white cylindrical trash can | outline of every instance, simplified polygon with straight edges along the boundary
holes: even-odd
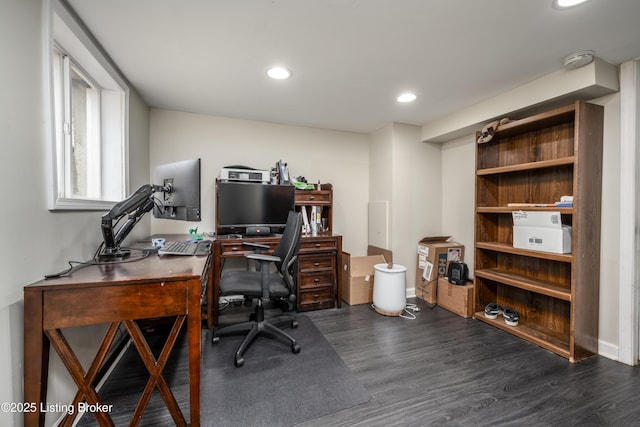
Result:
[[[406,267],[398,264],[385,264],[377,264],[374,266],[373,299],[374,308],[378,313],[389,316],[397,316],[401,315],[406,305]]]

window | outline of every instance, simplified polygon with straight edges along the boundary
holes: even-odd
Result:
[[[66,209],[107,209],[115,202],[123,199],[127,188],[126,157],[127,140],[126,135],[127,87],[125,81],[112,66],[80,22],[57,0],[51,0],[51,42],[45,63],[49,64],[51,104],[51,153],[53,189],[50,204],[51,210]]]

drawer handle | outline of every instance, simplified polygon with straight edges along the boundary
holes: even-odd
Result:
[[[319,298],[319,294],[315,294],[313,295],[314,299],[318,299]]]
[[[320,243],[316,243],[315,246],[316,248],[320,248],[321,246],[321,244]]]
[[[315,278],[314,281],[315,282],[317,283],[321,281],[320,280],[319,278]]]
[[[315,200],[315,196],[310,196],[310,200]]]
[[[238,251],[238,248],[237,247],[233,247],[232,250],[233,252]]]
[[[320,263],[319,262],[315,262],[314,265],[316,267],[320,266]]]

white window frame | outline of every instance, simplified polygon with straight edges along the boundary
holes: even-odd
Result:
[[[48,140],[50,148],[48,166],[50,170],[48,174],[51,181],[48,204],[49,210],[108,210],[114,203],[123,199],[129,190],[128,155],[128,117],[129,89],[128,84],[94,40],[86,28],[60,0],[44,0],[43,7],[45,89],[49,99],[45,113],[49,129]],[[63,60],[64,66],[69,67],[72,63],[84,78],[99,88],[99,101],[92,108],[100,108],[100,114],[92,125],[99,136],[99,151],[93,156],[94,166],[98,166],[100,173],[95,176],[94,191],[91,197],[78,197],[72,195],[69,177],[69,133],[62,118],[69,114],[65,109],[59,82],[54,82],[54,48],[68,58]]]

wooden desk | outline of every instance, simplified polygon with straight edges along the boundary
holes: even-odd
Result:
[[[24,402],[34,403],[35,411],[24,413],[25,426],[44,425],[45,413],[41,413],[41,404],[46,404],[47,382],[50,344],[56,350],[78,387],[73,403],[77,415],[79,405],[96,405],[94,415],[100,425],[113,425],[106,408],[101,408],[102,403],[94,388],[94,379],[121,324],[125,327],[150,374],[150,378],[144,390],[132,417],[131,425],[138,424],[153,390],[157,387],[171,414],[176,425],[187,425],[185,419],[162,375],[162,371],[185,319],[187,324],[190,404],[190,424],[198,427],[200,418],[201,284],[210,279],[209,270],[210,256],[161,257],[153,255],[140,261],[109,265],[91,266],[76,271],[69,277],[41,281],[24,287]],[[63,335],[60,329],[94,324],[109,323],[108,328],[90,368],[85,372]],[[157,360],[151,352],[136,322],[139,318],[176,317],[166,343]],[[72,425],[74,415],[69,414],[61,425]]]
[[[303,311],[341,307],[342,277],[341,271],[342,265],[342,236],[329,233],[316,236],[302,235],[298,257],[297,294],[297,311]],[[206,314],[207,326],[211,329],[218,321],[218,306],[220,277],[223,267],[223,260],[230,258],[242,258],[245,254],[253,252],[253,249],[242,245],[243,242],[257,243],[267,245],[271,248],[266,253],[272,253],[281,238],[272,236],[258,237],[241,237],[223,236],[216,237],[213,244],[212,279],[206,291]]]

